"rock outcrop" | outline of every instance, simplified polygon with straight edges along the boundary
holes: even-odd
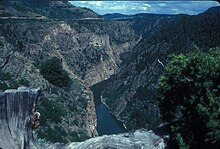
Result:
[[[56,143],[52,144],[50,143],[46,143],[42,146],[39,146],[35,141],[33,137],[31,125],[31,118],[33,115],[33,110],[38,99],[40,91],[40,88],[34,89],[29,89],[24,87],[22,88],[18,88],[18,90],[7,90],[0,94],[0,147],[2,149],[63,149],[103,149],[107,148],[130,149],[138,148],[149,149],[161,149],[165,148],[164,140],[160,137],[156,135],[151,131],[142,130],[138,130],[134,132],[122,134],[97,137],[87,140],[83,142],[75,142],[67,144]]]
[[[28,89],[20,88],[17,90],[6,90],[5,92],[1,93],[0,94],[0,148],[3,149],[35,149],[39,148],[39,147],[33,139],[32,132],[31,122],[32,110],[34,107],[37,101],[39,94],[40,90],[39,88],[35,89]]]
[[[160,137],[156,135],[151,131],[143,130],[137,130],[134,132],[130,133],[126,133],[114,135],[106,135],[90,139],[83,142],[76,142],[65,145],[61,147],[60,144],[51,144],[45,145],[45,148],[50,149],[98,149],[105,149],[109,148],[110,149],[164,149],[165,145],[164,140]]]

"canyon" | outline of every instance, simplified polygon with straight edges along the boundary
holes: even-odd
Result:
[[[118,143],[123,146],[123,140],[129,141],[139,139],[145,136],[147,140],[142,141],[146,143],[150,142],[148,138],[152,132],[138,130],[134,132],[116,135],[96,137],[98,133],[96,129],[97,125],[97,119],[95,111],[94,97],[92,87],[103,91],[100,94],[101,101],[107,105],[111,113],[119,119],[129,131],[143,128],[148,129],[155,129],[162,123],[158,106],[156,101],[158,80],[163,71],[163,65],[167,63],[170,54],[186,53],[191,51],[200,49],[206,51],[211,48],[220,46],[220,22],[218,18],[220,17],[220,7],[215,7],[211,8],[205,12],[197,15],[181,15],[140,14],[123,17],[107,16],[102,16],[87,8],[76,7],[67,2],[56,1],[40,2],[38,3],[26,1],[3,1],[0,5],[0,65],[1,70],[0,81],[0,89],[7,93],[7,89],[12,88],[16,89],[20,86],[33,87],[41,87],[42,93],[35,108],[41,113],[41,125],[36,131],[38,138],[45,139],[46,141],[68,143],[78,141],[83,141],[90,138],[95,137],[84,142],[70,145],[76,148],[82,145],[95,144],[103,144],[107,140],[111,140],[111,145]],[[57,86],[50,82],[42,75],[41,70],[42,64],[55,57],[61,61],[62,69],[68,74],[72,81],[70,86],[66,87]],[[68,146],[57,144],[57,148],[64,148]],[[155,141],[150,143],[151,148],[154,148]],[[56,148],[56,144],[51,144],[51,148]],[[5,148],[11,148],[1,146],[1,142],[0,147]],[[62,134],[58,137],[57,138],[57,134]],[[132,145],[137,144],[133,141]],[[32,134],[28,131],[28,135]],[[114,140],[115,137],[119,139]]]
[[[0,94],[0,101],[1,111],[0,115],[1,119],[0,136],[5,139],[0,139],[0,148],[5,149],[25,149],[23,148],[30,149],[85,149],[92,148],[90,149],[101,148],[119,148],[123,149],[132,148],[139,148],[150,149],[148,148],[157,149],[161,149],[165,147],[164,143],[162,138],[156,135],[151,131],[142,130],[138,130],[134,132],[126,133],[117,135],[113,135],[97,137],[87,140],[83,142],[75,142],[66,144],[60,143],[45,143],[40,145],[36,143],[36,138],[33,137],[32,130],[32,126],[33,108],[34,110],[41,92],[41,88],[29,89],[31,88],[19,87],[21,88],[7,90]]]

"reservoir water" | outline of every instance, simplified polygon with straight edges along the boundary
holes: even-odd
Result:
[[[103,85],[104,83],[102,82],[100,83],[95,85],[91,87],[92,92],[93,90],[94,97],[95,107],[97,118],[97,130],[99,135],[112,134],[122,133],[126,131],[122,123],[115,118],[116,117],[112,115],[109,110],[101,101],[100,97],[102,92],[104,88]]]

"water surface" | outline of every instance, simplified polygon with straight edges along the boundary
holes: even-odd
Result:
[[[100,98],[101,94],[104,89],[104,87],[103,87],[105,83],[102,82],[102,83],[97,84],[91,87],[92,92],[93,90],[94,97],[95,107],[97,118],[97,130],[99,135],[112,134],[122,133],[126,131],[122,123],[115,118],[116,117],[112,115],[107,107],[102,103]]]

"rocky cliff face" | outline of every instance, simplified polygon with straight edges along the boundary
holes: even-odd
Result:
[[[96,125],[96,117],[92,93],[88,87],[96,83],[106,79],[119,70],[119,66],[121,62],[120,54],[129,51],[137,42],[140,38],[132,27],[135,22],[125,21],[118,21],[116,22],[96,19],[100,17],[89,9],[81,9],[62,2],[50,3],[46,5],[36,5],[39,7],[35,7],[31,3],[16,2],[1,4],[0,33],[0,49],[2,53],[0,58],[1,66],[1,71],[10,76],[8,79],[1,78],[1,91],[10,88],[15,88],[21,85],[30,86],[42,86],[44,93],[37,108],[42,112],[42,119],[41,126],[37,132],[40,138],[45,138],[50,141],[59,141],[63,142],[76,141],[80,141],[97,134],[95,129]],[[68,74],[74,83],[67,89],[58,87],[50,83],[44,78],[40,72],[41,64],[54,56],[62,60],[62,67]],[[56,133],[62,133],[61,139],[56,137]],[[53,111],[58,113],[54,119]],[[74,13],[75,11],[79,12],[78,8],[82,15]],[[58,11],[59,9],[59,13],[55,14],[51,12]],[[55,107],[51,111],[49,107]],[[48,109],[51,113],[47,113]],[[61,15],[62,13],[66,18]]]
[[[167,57],[171,54],[178,54],[200,49],[205,51],[213,47],[220,47],[220,32],[219,28],[220,22],[218,18],[220,17],[220,7],[210,8],[207,12],[195,16],[183,15],[178,15],[158,20],[154,23],[153,30],[144,32],[143,37],[139,43],[135,47],[131,53],[129,62],[124,67],[119,70],[121,71],[108,80],[106,82],[105,86],[109,86],[103,91],[102,98],[105,101],[113,113],[118,118],[126,125],[128,129],[146,128],[152,128],[156,126],[161,122],[160,119],[159,111],[156,100],[157,96],[156,90],[159,76],[163,71],[163,65],[165,65],[169,58]]]
[[[18,50],[31,58],[38,63],[45,60],[49,57],[56,56],[63,60],[65,65],[65,68],[68,69],[80,79],[84,80],[89,86],[108,78],[119,70],[119,66],[121,62],[120,58],[120,54],[129,50],[136,42],[138,38],[135,34],[134,30],[130,29],[131,25],[126,22],[111,22],[91,20],[73,21],[68,23],[63,21],[35,21],[13,20],[4,20],[2,23],[3,30],[7,39],[13,41]],[[102,30],[105,25],[106,30]],[[120,36],[126,36],[121,38]],[[38,32],[34,31],[38,30]]]
[[[83,142],[75,142],[67,144],[67,145],[59,143],[53,144],[49,143],[45,143],[43,146],[39,146],[35,141],[33,137],[31,125],[32,118],[33,114],[33,110],[37,102],[40,91],[39,87],[38,89],[28,89],[23,87],[16,90],[7,90],[0,94],[0,111],[1,109],[0,118],[0,137],[1,135],[0,144],[0,148],[5,149],[44,149],[42,148],[49,149],[85,149],[92,148],[90,149],[103,148],[119,148],[124,149],[122,148],[130,149],[134,148],[155,149],[161,149],[165,148],[164,142],[160,137],[156,136],[153,132],[144,130],[139,130],[132,133],[128,133],[116,135],[104,136],[94,138],[87,140]]]
[[[205,50],[210,47],[219,46],[219,20],[219,8],[196,16],[180,15],[175,16],[142,14],[131,16],[127,18],[112,20],[106,20],[89,9],[76,7],[71,5],[67,2],[27,3],[25,2],[7,3],[0,5],[1,10],[0,13],[0,69],[0,89],[15,88],[21,85],[30,86],[42,86],[44,93],[37,108],[42,112],[42,119],[41,126],[38,131],[39,136],[55,142],[60,141],[64,142],[79,141],[95,135],[96,118],[92,93],[88,87],[107,79],[106,87],[102,95],[103,101],[107,103],[113,114],[123,121],[129,129],[133,129],[145,127],[149,128],[154,127],[160,122],[159,117],[159,111],[155,100],[156,96],[156,89],[158,77],[162,72],[163,67],[160,62],[166,63],[168,55],[174,53],[188,52],[194,47],[198,47]],[[56,86],[50,83],[44,78],[40,72],[42,63],[54,57],[56,57],[62,61],[62,69],[67,72],[73,83],[69,88],[64,88]],[[58,133],[63,135],[60,137],[55,136]]]
[[[61,141],[66,142],[72,140],[81,140],[86,138],[90,136],[94,133],[95,129],[89,129],[96,126],[96,118],[94,106],[92,93],[77,78],[73,73],[71,73],[66,65],[65,61],[62,62],[63,67],[69,74],[69,75],[73,81],[72,85],[68,89],[64,89],[53,85],[48,82],[40,73],[39,67],[40,63],[36,61],[33,57],[38,57],[37,55],[32,53],[32,57],[28,54],[22,52],[17,49],[17,45],[11,43],[3,36],[1,36],[3,45],[1,49],[3,54],[1,58],[2,65],[1,69],[5,72],[9,72],[10,77],[10,81],[6,80],[6,81],[1,82],[1,89],[5,89],[3,85],[6,84],[6,88],[14,88],[22,84],[15,83],[25,79],[29,83],[22,85],[35,86],[41,86],[44,91],[44,94],[41,98],[46,100],[40,100],[38,108],[39,110],[43,110],[44,112],[42,116],[44,117],[41,127],[39,129],[39,136],[43,138],[45,137],[51,141],[55,138],[55,134],[51,136],[49,132],[44,129],[49,126],[49,130],[57,130],[54,132],[59,133],[62,131],[64,135]],[[53,104],[60,105],[59,111],[52,111],[55,112],[59,112],[57,118],[58,119],[54,121],[52,112],[50,116],[47,112]],[[80,133],[85,134],[81,137],[73,138],[74,134]],[[86,108],[88,105],[90,108],[90,115]],[[50,119],[46,119],[49,115]],[[31,53],[31,50],[27,51]],[[55,129],[58,127],[60,129]],[[35,52],[33,48],[34,53]]]
[[[44,61],[49,57],[56,56],[60,58],[64,61],[65,67],[81,80],[85,81],[88,86],[91,86],[110,77],[110,76],[119,72],[121,63],[123,61],[127,61],[128,57],[126,56],[134,49],[133,47],[141,40],[143,32],[147,33],[151,33],[152,27],[156,25],[157,21],[162,18],[171,17],[167,15],[137,15],[130,19],[125,19],[114,21],[105,19],[88,9],[71,6],[67,3],[61,4],[54,4],[44,5],[36,7],[32,7],[32,5],[12,5],[3,7],[4,12],[11,13],[9,16],[17,16],[13,19],[2,19],[2,29],[4,32],[4,36],[14,44],[21,52],[30,57],[37,63]],[[20,15],[16,15],[19,13],[23,13]]]
[[[1,72],[9,77],[1,78],[0,87],[2,91],[8,88],[15,88],[22,85],[29,86],[41,86],[44,91],[44,95],[40,97],[45,100],[40,100],[39,105],[37,108],[42,111],[42,118],[41,126],[38,131],[39,137],[52,141],[56,140],[56,134],[62,132],[63,136],[59,140],[60,142],[79,141],[88,138],[97,134],[96,130],[94,129],[96,125],[96,117],[92,93],[82,80],[78,77],[67,63],[63,53],[68,46],[74,46],[74,41],[72,44],[72,35],[74,31],[68,24],[62,21],[44,20],[40,20],[31,18],[6,18],[0,18],[0,24],[1,32],[0,30],[1,42],[0,49],[2,53],[0,58],[1,66]],[[40,67],[43,61],[51,58],[52,57],[58,57],[62,62],[62,67],[69,75],[73,83],[68,89],[58,87],[50,83],[44,78],[40,72]],[[33,15],[29,13],[34,11],[31,9],[27,9],[27,6],[19,5],[13,6],[3,5],[0,7],[6,9],[12,8],[20,12],[22,10],[27,11],[26,14]],[[54,118],[53,111],[57,113],[55,120]],[[54,109],[49,109],[55,105]],[[46,112],[50,110],[50,115]],[[59,108],[58,112],[55,108]],[[66,55],[71,56],[66,53]]]

